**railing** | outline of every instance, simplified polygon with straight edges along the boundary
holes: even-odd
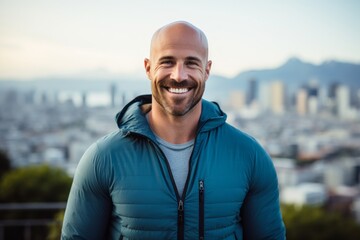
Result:
[[[58,222],[54,219],[0,219],[0,240],[5,240],[5,228],[12,227],[24,227],[24,231],[23,240],[31,240],[32,232],[32,228],[36,226],[49,226]],[[29,211],[29,210],[33,211],[60,210],[65,209],[67,203],[63,202],[58,203],[12,203],[0,204],[0,212],[7,211]]]

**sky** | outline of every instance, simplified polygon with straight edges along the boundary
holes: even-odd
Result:
[[[360,1],[354,0],[255,0],[251,1],[239,0],[184,0],[180,1],[142,0],[121,1],[117,0],[0,0],[0,80],[18,79],[23,80],[61,76],[128,76],[145,77],[143,61],[149,54],[149,45],[152,34],[160,27],[173,21],[182,20],[188,21],[203,30],[208,37],[210,58],[213,62],[211,73],[227,77],[232,77],[245,70],[277,67],[293,56],[305,61],[317,64],[329,60],[335,60],[360,63]]]

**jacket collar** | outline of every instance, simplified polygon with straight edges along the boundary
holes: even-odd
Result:
[[[146,118],[146,114],[151,108],[151,103],[152,99],[151,95],[142,95],[137,97],[127,104],[116,116],[116,121],[119,128],[126,133],[134,133],[143,135],[148,137],[152,139],[156,139],[150,128]],[[226,115],[220,108],[218,104],[214,102],[210,102],[206,100],[202,99],[202,112],[199,120],[199,124],[198,133],[203,132],[209,131],[220,126],[225,123],[226,119]]]

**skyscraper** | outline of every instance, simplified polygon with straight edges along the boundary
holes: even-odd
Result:
[[[308,101],[307,99],[308,105],[308,113],[312,115],[316,115],[318,113],[319,103],[319,88],[318,84],[316,80],[311,80],[308,87]]]
[[[339,117],[343,118],[347,118],[351,108],[350,107],[350,92],[348,87],[343,85],[339,85],[336,90],[336,111]]]
[[[116,85],[115,83],[112,83],[110,87],[111,104],[111,107],[114,108],[116,104],[116,94],[117,90]]]
[[[247,97],[247,102],[246,100],[247,105],[251,105],[257,98],[258,84],[256,79],[254,78],[253,78],[249,80],[249,87]]]
[[[260,107],[262,111],[266,111],[270,109],[271,107],[271,85],[268,83],[263,83],[259,85],[259,90],[258,99],[257,99],[259,103]]]
[[[316,80],[312,80],[309,82],[308,89],[308,96],[311,97],[318,97],[319,93],[319,88],[318,84]]]
[[[85,108],[87,107],[87,94],[88,93],[84,92],[82,94],[82,107]]]
[[[274,114],[283,114],[285,110],[285,91],[284,84],[280,81],[276,81],[271,84],[271,108]]]
[[[296,103],[297,113],[302,116],[306,115],[307,111],[307,100],[308,96],[307,91],[305,88],[300,88],[297,93]]]

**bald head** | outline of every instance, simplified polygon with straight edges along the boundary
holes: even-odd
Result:
[[[149,80],[151,81],[153,102],[153,111],[157,112],[162,115],[175,116],[179,117],[189,113],[192,116],[199,117],[201,112],[201,101],[205,88],[205,83],[208,79],[212,63],[208,58],[208,44],[204,33],[199,29],[187,22],[174,22],[161,28],[154,33],[151,43],[150,58],[144,58],[144,67]]]
[[[187,22],[183,21],[177,21],[164,26],[156,31],[153,36],[151,42],[150,54],[150,58],[152,58],[153,54],[159,49],[165,46],[165,47],[175,45],[191,46],[198,48],[199,52],[200,50],[207,61],[208,57],[208,42],[206,37],[202,30]]]

